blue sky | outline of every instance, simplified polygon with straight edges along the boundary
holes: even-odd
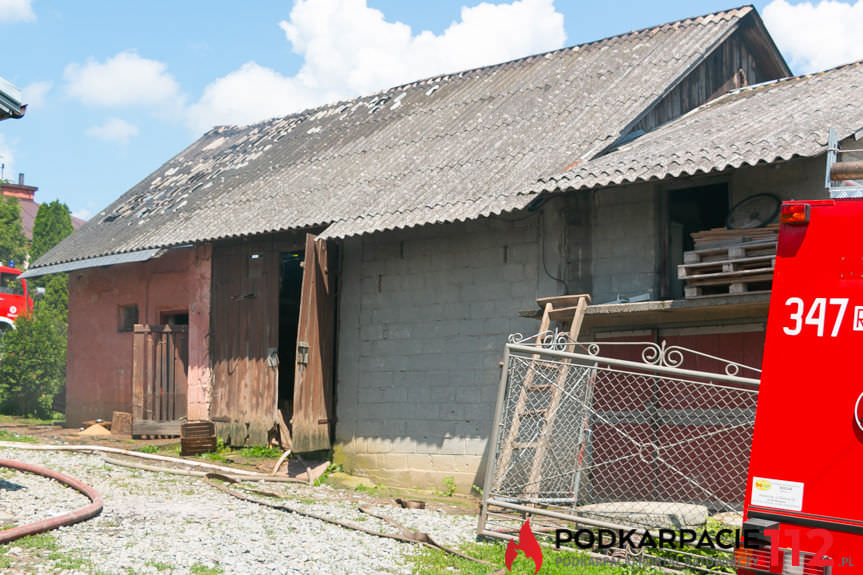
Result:
[[[37,201],[62,200],[82,218],[96,213],[215,125],[253,122],[338,99],[364,94],[427,76],[489,64],[736,6],[726,1],[634,1],[520,0],[482,4],[468,0],[320,0],[231,2],[218,0],[150,0],[144,3],[111,0],[0,0],[0,30],[7,52],[0,75],[22,89],[29,110],[23,119],[0,122],[0,162],[5,163],[4,177],[14,181],[24,171],[26,183],[39,187]],[[806,3],[773,0],[754,3],[796,74],[817,70],[863,57],[859,33],[863,26],[863,3],[824,2]]]

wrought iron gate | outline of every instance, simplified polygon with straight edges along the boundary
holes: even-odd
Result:
[[[742,510],[760,370],[685,348],[652,343],[571,342],[565,333],[548,332],[527,339],[512,335],[506,349],[478,530],[478,534],[509,538],[517,531],[525,514],[588,525],[651,529],[703,526],[708,516]]]

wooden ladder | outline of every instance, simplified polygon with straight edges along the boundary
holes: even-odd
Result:
[[[495,484],[499,485],[507,471],[513,455],[514,450],[529,449],[535,450],[527,482],[528,487],[525,493],[529,498],[538,495],[541,480],[542,464],[548,451],[549,441],[557,410],[561,400],[569,369],[570,360],[566,358],[561,359],[556,366],[557,374],[554,384],[544,383],[535,383],[539,354],[533,354],[514,410],[512,424],[503,442],[495,479]],[[570,322],[568,333],[569,341],[573,342],[577,340],[583,321],[585,312],[591,296],[585,294],[539,298],[536,303],[544,310],[535,346],[542,348],[542,334],[549,329],[551,321]],[[524,417],[543,417],[543,429],[535,440],[524,442],[516,441]],[[528,409],[530,395],[541,393],[549,395],[546,407],[541,409]]]

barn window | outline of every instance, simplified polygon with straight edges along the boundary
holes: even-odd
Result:
[[[135,324],[139,322],[139,313],[137,304],[130,305],[118,306],[118,332],[132,332]]]

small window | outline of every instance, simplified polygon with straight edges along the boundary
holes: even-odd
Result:
[[[135,324],[139,323],[138,305],[127,305],[125,306],[119,306],[118,321],[118,332],[132,332]]]

